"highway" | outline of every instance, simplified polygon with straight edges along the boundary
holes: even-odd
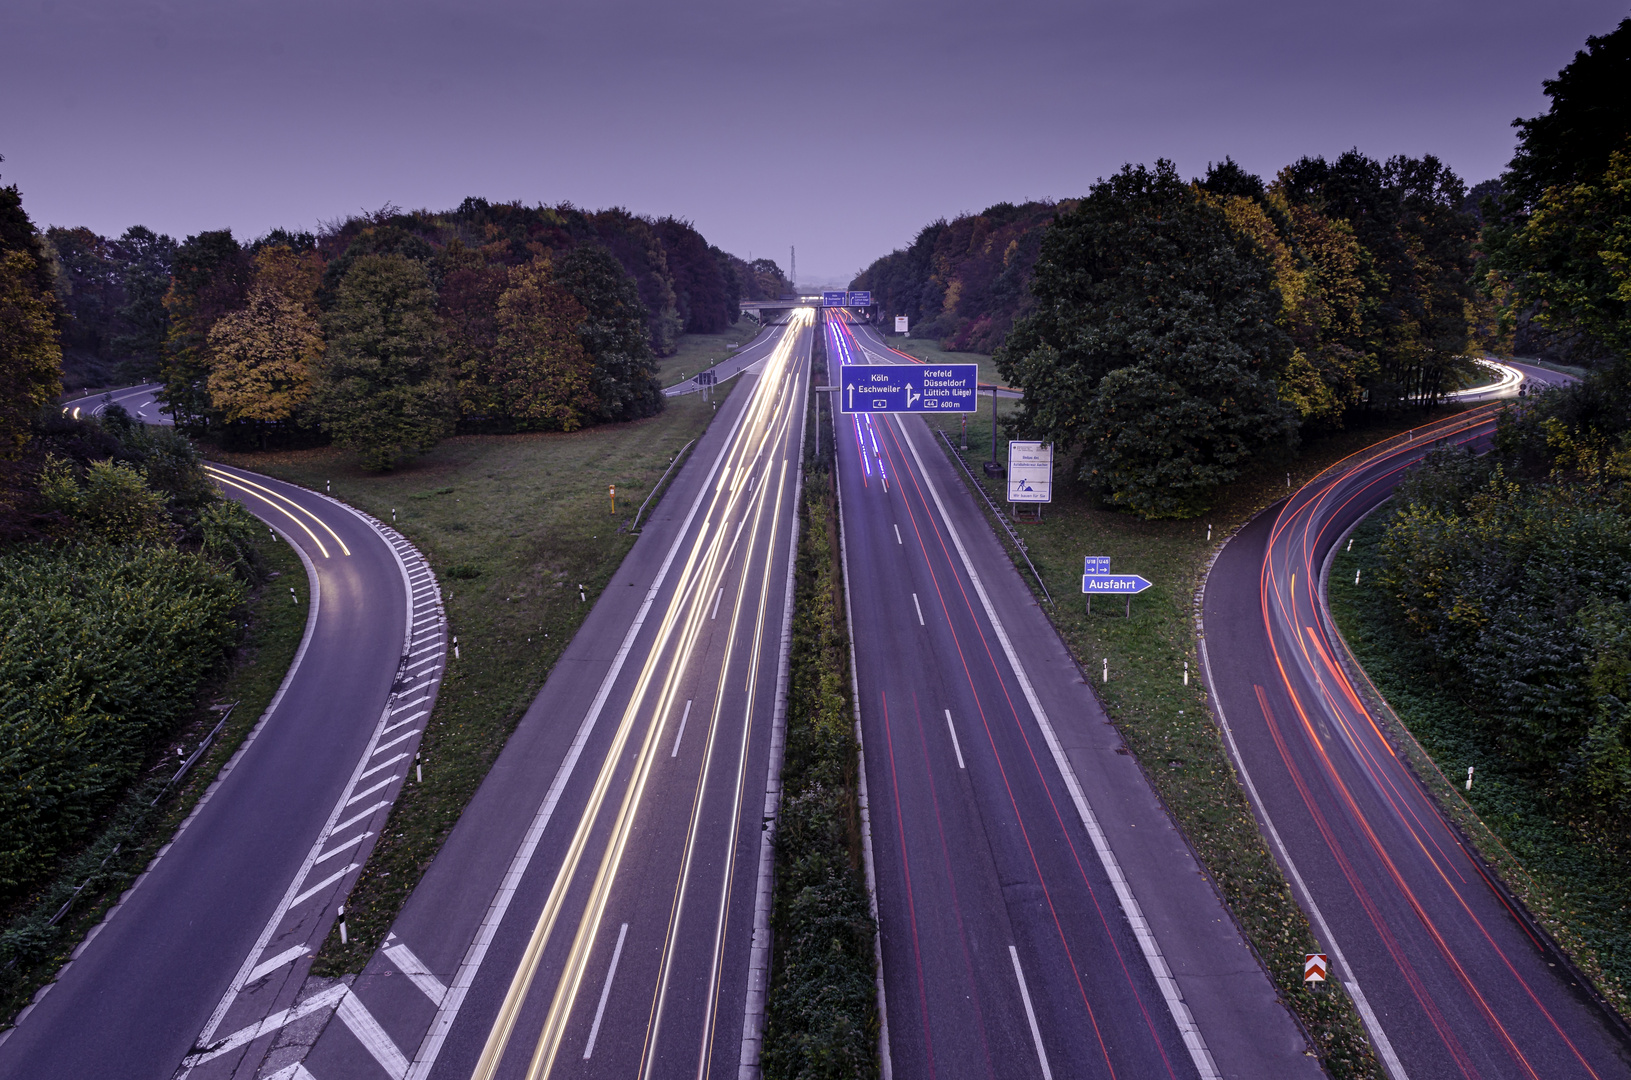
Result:
[[[1486,446],[1497,414],[1486,408],[1392,439],[1323,473],[1282,506],[1257,518],[1224,546],[1205,587],[1203,656],[1208,685],[1254,806],[1331,962],[1331,974],[1356,999],[1373,1043],[1393,1080],[1454,1077],[1553,1079],[1631,1077],[1631,1049],[1623,1032],[1579,985],[1568,964],[1478,860],[1393,748],[1380,720],[1369,712],[1338,659],[1345,654],[1324,608],[1324,578],[1337,546],[1352,527],[1390,495],[1401,474],[1437,444]],[[1532,386],[1565,379],[1546,370],[1515,364]]]
[[[320,495],[247,472],[210,466],[216,482],[298,548],[312,585],[305,639],[282,686],[251,733],[175,836],[0,1044],[0,1075],[35,1080],[111,1077],[164,1080],[197,1061],[193,1076],[252,1075],[272,1039],[241,1035],[291,1003],[304,982],[312,953],[325,936],[405,777],[442,673],[445,632],[439,590],[421,556],[393,530]]]
[[[155,397],[156,392],[162,388],[162,383],[152,382],[83,396],[65,401],[62,405],[64,412],[77,416],[100,416],[110,404],[119,404],[136,419],[144,423],[167,426],[173,423],[169,415]]]
[[[735,1077],[745,1056],[756,1062],[763,998],[770,853],[763,825],[774,799],[782,717],[778,711],[791,617],[792,569],[811,330],[807,312],[774,331],[682,468],[402,911],[388,940],[349,991],[368,1022],[329,1022],[279,1077],[361,1080],[372,1077]]]
[[[885,987],[889,1066],[896,1077],[1086,1077],[1318,1076],[1300,1034],[1054,632],[923,420],[861,413],[836,417],[843,538]],[[826,325],[829,363],[910,362],[847,321]]]

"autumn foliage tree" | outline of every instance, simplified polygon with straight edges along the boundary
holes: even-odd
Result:
[[[61,355],[57,324],[58,310],[52,286],[53,277],[36,229],[21,205],[21,195],[15,186],[0,187],[0,458],[15,456],[29,441],[30,422],[36,412],[60,393]]]
[[[599,402],[591,388],[593,367],[578,331],[589,315],[573,296],[554,283],[550,262],[542,259],[511,272],[509,284],[498,300],[491,363],[491,382],[502,410],[518,430],[577,430],[595,415]]]

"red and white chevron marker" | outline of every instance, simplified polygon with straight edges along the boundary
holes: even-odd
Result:
[[[1318,983],[1326,980],[1329,966],[1327,954],[1311,953],[1305,954],[1304,971],[1305,983]]]

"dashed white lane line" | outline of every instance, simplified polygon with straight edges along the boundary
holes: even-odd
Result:
[[[412,671],[427,664],[434,663],[440,658],[441,654],[439,650],[435,650],[428,656],[424,659],[409,665],[404,671]]]
[[[955,729],[949,709],[945,710],[946,719],[953,743],[957,761],[960,769],[965,769],[964,760],[960,748],[960,744]]]
[[[597,1039],[604,1011],[618,964],[628,928],[626,921],[621,927],[594,1017],[591,1029],[583,1056],[584,1061],[590,1059]]]
[[[919,600],[918,595],[914,592],[912,596],[920,626],[926,625]]]
[[[715,619],[718,613],[719,607],[723,597],[724,587],[721,586],[716,596],[716,600],[710,616],[710,620]]]
[[[411,950],[406,944],[398,943],[389,946],[383,950],[387,958],[419,989],[428,997],[433,1005],[439,1006],[446,995],[446,987]]]
[[[407,1072],[408,1062],[401,1050],[392,1041],[378,1022],[353,993],[347,993],[340,1002],[336,1014],[393,1080],[400,1080]]]
[[[352,839],[326,852],[315,860],[314,865],[318,865],[347,851],[374,834],[370,831],[365,831]]]
[[[306,945],[298,945],[290,948],[263,962],[252,969],[246,981],[246,985],[251,984],[270,973],[306,955],[310,951]]]
[[[429,696],[426,695],[409,702],[393,707],[391,711],[393,717],[398,713],[414,707],[423,704],[429,700]]]
[[[352,871],[358,868],[361,864],[351,863],[341,870],[301,893],[294,898],[289,905],[290,909],[296,907],[306,900],[339,881]]]
[[[1039,1028],[1015,946],[1010,945],[1009,949],[1018,985],[1044,1080],[1052,1080],[1051,1071],[1041,1039]]]
[[[903,546],[903,540],[897,523],[893,525],[898,545]]]
[[[692,699],[688,699],[686,703],[671,752],[671,758],[676,758],[680,743],[692,704]]]

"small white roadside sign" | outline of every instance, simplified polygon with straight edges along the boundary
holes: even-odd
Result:
[[[1011,503],[1051,503],[1053,448],[1051,443],[1011,440],[1009,444],[1009,461],[1007,477],[1007,500]]]
[[[904,316],[895,316],[895,333],[906,334],[908,331],[908,317]]]

